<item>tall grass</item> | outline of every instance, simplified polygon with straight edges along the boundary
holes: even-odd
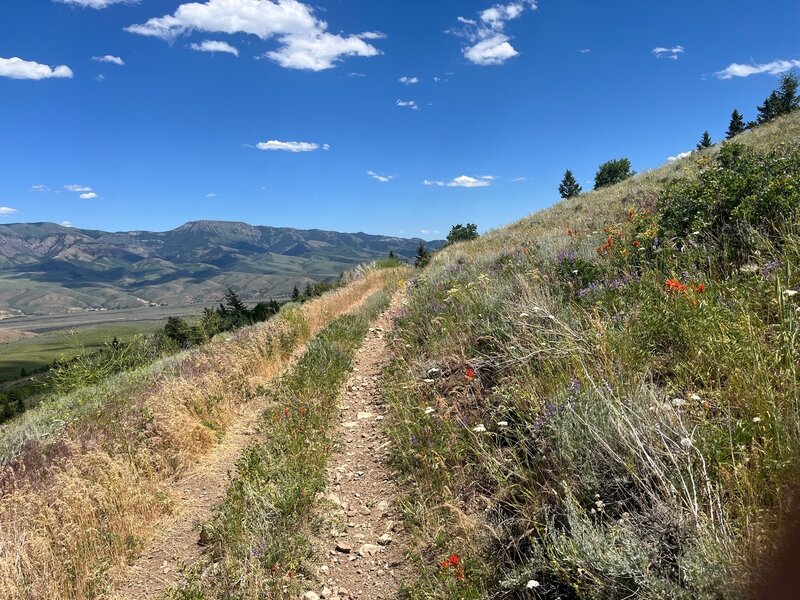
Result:
[[[730,145],[561,204],[473,242],[446,248],[416,281],[405,313],[400,319],[395,361],[383,381],[394,412],[388,430],[394,442],[394,460],[411,489],[403,502],[407,524],[417,539],[418,580],[407,586],[410,598],[704,598],[747,597],[757,589],[791,517],[800,446],[798,414],[799,306],[800,225],[796,199],[798,146],[799,114],[743,136],[740,142],[757,154],[729,162]],[[678,192],[688,211],[714,210],[715,220],[701,220],[683,233],[676,233],[673,207]],[[465,569],[462,581],[440,563],[456,553]],[[750,209],[767,210],[765,221]],[[787,209],[769,213],[785,199]]]
[[[98,385],[51,399],[0,429],[0,460],[3,466],[0,495],[0,598],[87,599],[101,596],[126,563],[140,551],[160,519],[171,511],[170,481],[181,476],[220,440],[241,406],[263,392],[269,382],[289,364],[292,353],[335,318],[355,308],[396,274],[386,270],[369,270],[343,288],[299,307],[289,308],[269,322],[219,337],[204,347],[113,378]]]

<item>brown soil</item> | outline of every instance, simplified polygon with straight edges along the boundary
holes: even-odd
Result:
[[[329,487],[322,511],[325,524],[317,542],[320,557],[318,567],[319,589],[309,591],[304,597],[313,600],[317,596],[331,600],[396,598],[400,586],[407,582],[410,568],[405,559],[405,539],[396,502],[397,490],[393,475],[386,463],[389,443],[381,425],[387,411],[378,388],[379,376],[391,358],[386,336],[391,336],[392,314],[402,304],[404,296],[398,293],[389,310],[377,320],[357,354],[354,370],[348,382],[342,399],[340,420],[341,444],[332,457],[329,469]]]

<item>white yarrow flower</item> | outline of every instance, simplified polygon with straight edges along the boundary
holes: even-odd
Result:
[[[759,417],[754,417],[752,420],[753,423],[759,423],[761,422],[761,418]]]
[[[497,426],[504,427],[508,426],[508,422],[506,421],[500,421],[496,424],[499,425]]]
[[[430,414],[436,411],[435,410],[433,407],[429,406],[424,410],[425,414]]]
[[[486,427],[482,424],[478,424],[471,430],[476,433],[483,433],[487,431]]]
[[[788,298],[790,298],[798,294],[799,293],[795,290],[784,290],[782,294]]]
[[[533,579],[528,581],[526,586],[529,590],[530,589],[536,588],[540,586],[540,584],[537,580],[533,580]]]

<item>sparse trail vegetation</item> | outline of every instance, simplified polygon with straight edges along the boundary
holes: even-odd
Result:
[[[319,579],[331,586],[326,597],[358,598],[390,597],[400,585],[386,570],[384,579],[361,572],[369,564],[382,563],[382,546],[377,545],[379,533],[365,528],[349,539],[344,532],[337,543],[326,537],[315,556],[316,521],[326,502],[322,498],[327,486],[333,498],[340,489],[329,480],[328,465],[337,436],[336,427],[344,384],[354,367],[353,381],[369,375],[373,387],[381,359],[382,336],[373,329],[361,352],[357,352],[372,323],[386,309],[397,288],[396,283],[370,297],[360,309],[337,319],[313,339],[295,367],[266,391],[267,406],[258,423],[259,438],[245,450],[223,501],[203,528],[208,548],[206,557],[190,569],[184,581],[172,587],[165,597],[174,600],[223,599],[298,598]],[[375,450],[367,450],[363,444],[337,452],[337,460],[342,461],[342,452],[350,449],[341,478],[349,481],[357,497],[346,499],[361,511],[389,511],[389,506],[366,505],[376,493],[390,500],[387,488],[377,490],[368,488],[380,480],[381,470],[355,476],[352,469],[360,468],[368,453],[374,457],[380,439],[375,440]],[[359,546],[342,556],[342,562],[355,565],[347,577],[337,577],[338,560],[321,571],[331,544],[341,547],[363,536],[370,536],[370,554],[358,555]],[[374,419],[377,414],[353,412],[352,419]],[[388,587],[374,587],[380,582]]]
[[[367,270],[356,273],[347,286],[299,307],[289,308],[267,323],[221,336],[202,348],[161,361],[143,369],[118,375],[95,386],[52,399],[3,427],[0,460],[3,466],[0,511],[0,597],[84,599],[99,597],[107,592],[109,584],[124,574],[125,564],[146,548],[160,522],[179,505],[170,488],[222,440],[242,410],[262,394],[269,382],[286,367],[293,352],[338,316],[354,308],[395,276],[391,270]]]

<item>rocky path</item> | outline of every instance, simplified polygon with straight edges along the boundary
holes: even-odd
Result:
[[[330,460],[328,494],[322,502],[324,525],[317,543],[319,554],[319,588],[305,594],[304,599],[357,600],[395,598],[401,585],[407,581],[408,569],[405,558],[405,541],[396,501],[397,491],[392,471],[386,465],[389,443],[381,427],[386,411],[378,386],[379,375],[390,359],[387,337],[391,337],[392,316],[403,301],[403,294],[397,294],[389,310],[377,320],[357,354],[353,372],[347,384],[341,402],[340,432],[341,443]]]

